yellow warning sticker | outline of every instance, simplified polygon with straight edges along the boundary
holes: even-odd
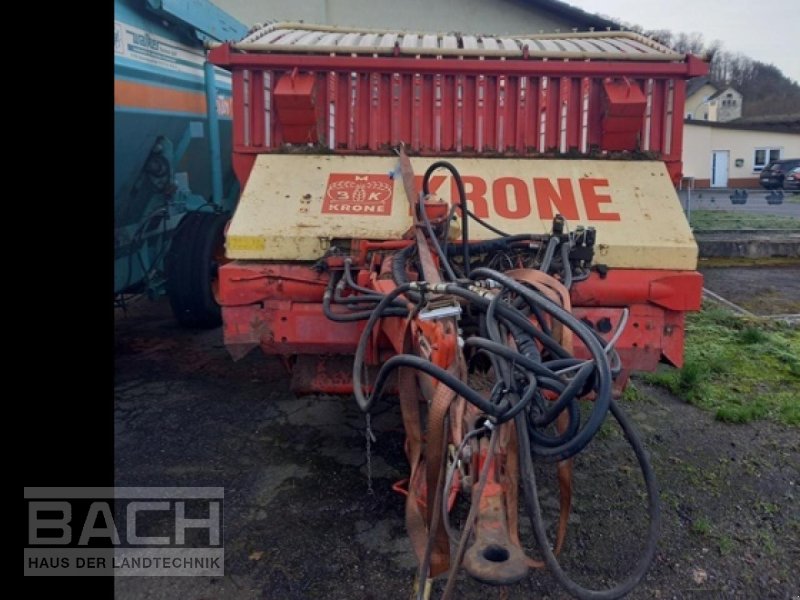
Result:
[[[226,244],[227,250],[254,251],[260,251],[264,249],[266,241],[264,236],[229,236],[227,237]]]

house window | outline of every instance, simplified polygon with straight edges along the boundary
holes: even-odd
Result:
[[[761,171],[770,162],[779,160],[781,152],[780,148],[756,148],[754,154],[754,171]]]

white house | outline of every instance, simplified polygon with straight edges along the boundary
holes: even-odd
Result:
[[[726,122],[741,118],[743,95],[731,86],[719,87],[712,83],[708,77],[699,77],[691,80],[687,83],[684,115],[687,119],[718,122]]]
[[[759,172],[772,160],[788,158],[800,158],[800,112],[790,115],[769,116],[742,118],[727,122],[686,120],[683,141],[683,172],[685,177],[693,177],[695,188],[759,188]]]

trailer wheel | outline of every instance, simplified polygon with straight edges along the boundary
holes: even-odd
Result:
[[[173,314],[181,326],[193,328],[212,328],[221,325],[221,310],[216,299],[217,270],[224,261],[224,229],[231,216],[227,213],[189,212],[181,222],[172,240],[169,252],[165,260],[166,288]]]

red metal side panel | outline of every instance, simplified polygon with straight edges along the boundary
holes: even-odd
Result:
[[[698,70],[694,63],[610,63],[583,61],[439,59],[400,57],[388,58],[230,54],[223,48],[211,52],[233,72],[234,151],[246,154],[285,150],[286,132],[297,123],[283,122],[274,102],[274,87],[281,77],[296,70],[300,76],[312,75],[314,86],[317,150],[356,153],[389,153],[400,141],[408,144],[413,152],[428,155],[491,155],[591,154],[602,148],[604,115],[603,81],[625,77],[644,93],[646,104],[639,133],[631,136],[629,151],[643,150],[662,156],[674,178],[679,174],[686,76]]]

